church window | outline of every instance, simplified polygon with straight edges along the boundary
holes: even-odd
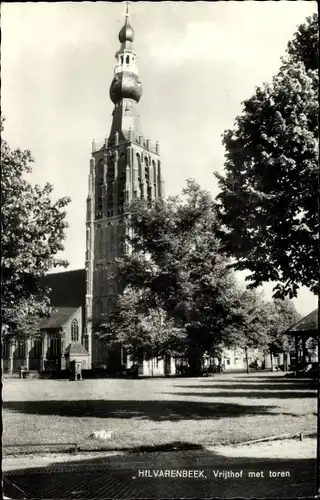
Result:
[[[50,347],[49,349],[50,357],[54,358],[59,356],[59,350],[60,338],[55,335],[55,334],[50,337]]]
[[[157,175],[157,170],[155,161],[152,161],[153,178],[153,182],[156,183]]]
[[[121,64],[123,64],[124,59],[122,55],[121,58]]]
[[[128,54],[126,57],[126,64],[129,64],[130,60],[130,58]]]
[[[24,358],[26,353],[25,347],[25,343],[22,339],[20,342],[19,340],[18,349],[18,358]]]
[[[42,353],[42,340],[39,338],[35,338],[34,341],[34,357],[40,357]]]
[[[149,182],[149,167],[148,160],[149,159],[145,158],[145,178],[147,185]]]
[[[73,319],[71,325],[71,341],[74,342],[78,342],[79,340],[79,330],[78,321],[75,319]]]
[[[142,174],[141,163],[140,155],[138,154],[136,154],[137,163],[138,169],[138,180],[141,181]]]

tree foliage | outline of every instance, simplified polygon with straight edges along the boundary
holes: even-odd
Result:
[[[101,325],[99,325],[100,336],[108,340],[112,344],[121,344],[133,361],[140,361],[143,359],[149,359],[153,357],[160,358],[166,355],[175,355],[183,353],[184,340],[186,336],[184,329],[176,326],[173,319],[168,317],[164,310],[159,307],[148,308],[146,305],[143,294],[139,291],[130,287],[127,287],[117,301],[117,310],[106,315]]]
[[[294,345],[294,338],[283,334],[284,332],[297,323],[301,318],[296,309],[293,302],[286,298],[285,300],[277,299],[273,300],[273,302],[268,305],[269,313],[269,336],[270,334],[269,347],[270,351],[274,353],[285,351],[292,350]]]
[[[132,251],[119,261],[120,273],[127,286],[131,287],[137,294],[141,294],[144,306],[150,311],[162,310],[168,318],[173,320],[176,327],[186,331],[187,337],[183,344],[187,346],[188,354],[209,351],[223,342],[229,326],[237,321],[234,304],[237,300],[237,286],[233,271],[229,269],[229,260],[219,253],[219,242],[215,236],[217,225],[214,201],[208,192],[203,190],[193,181],[189,180],[181,196],[171,197],[166,200],[156,200],[150,205],[146,200],[135,200],[128,208],[127,222],[130,228],[128,241]],[[137,333],[141,325],[141,318],[134,319],[134,311],[129,307],[121,316],[130,315],[131,329]]]
[[[1,266],[2,276],[2,302],[1,307],[2,321],[9,326],[9,331],[17,333],[29,333],[33,331],[37,322],[37,316],[48,313],[50,306],[47,293],[39,284],[41,278],[52,268],[59,266],[66,266],[67,262],[58,258],[57,253],[63,249],[64,231],[67,226],[65,208],[69,202],[69,198],[62,198],[53,203],[51,199],[53,189],[51,185],[47,183],[42,189],[39,185],[32,186],[26,178],[31,171],[31,165],[33,160],[29,151],[20,149],[12,150],[7,142],[2,137],[1,148],[1,198],[2,212],[1,216],[2,244]]]
[[[229,326],[229,334],[226,338],[226,347],[236,346],[246,349],[259,348],[263,350],[267,350],[270,339],[270,330],[269,303],[264,300],[261,295],[254,290],[239,290],[234,312],[237,317],[237,322]]]
[[[317,16],[312,16],[300,27],[289,45],[280,69],[272,81],[257,88],[254,95],[243,103],[243,113],[237,117],[234,129],[226,130],[222,139],[226,150],[225,171],[224,176],[217,174],[221,191],[217,199],[222,230],[217,232],[223,243],[222,250],[235,258],[235,269],[249,271],[250,287],[256,287],[267,281],[278,282],[274,290],[276,298],[296,296],[299,286],[304,285],[315,293],[319,291],[318,283],[319,271],[318,206],[319,173],[318,166],[318,43]]]

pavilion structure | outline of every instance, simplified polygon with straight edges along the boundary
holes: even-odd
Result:
[[[303,367],[308,363],[318,361],[318,355],[319,333],[318,327],[319,323],[319,308],[317,308],[283,333],[294,338],[295,344],[295,371]]]

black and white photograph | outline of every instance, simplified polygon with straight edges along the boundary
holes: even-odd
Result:
[[[4,500],[261,499],[315,498],[319,493],[318,437],[320,221],[319,122],[319,50],[318,7],[316,1],[220,1],[46,2],[1,2],[1,353],[2,391],[2,487]]]

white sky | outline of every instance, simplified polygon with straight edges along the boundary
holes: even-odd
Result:
[[[300,23],[317,9],[316,1],[276,1],[215,2],[134,2],[130,7],[131,23],[135,31],[135,49],[139,57],[138,64],[144,91],[139,107],[144,135],[154,142],[159,139],[167,194],[177,194],[184,187],[186,178],[192,177],[215,196],[218,190],[212,171],[222,171],[224,151],[221,142],[221,133],[233,125],[236,116],[241,110],[241,101],[251,96],[255,86],[271,79],[278,68],[287,43]],[[92,138],[99,142],[108,136],[111,124],[112,104],[108,96],[115,62],[114,56],[119,47],[118,33],[124,22],[124,4],[104,2],[26,3],[2,3],[2,113],[6,116],[5,137],[12,147],[30,149],[36,161],[31,180],[42,185],[47,181],[53,184],[56,197],[68,195],[73,199],[68,209],[69,227],[63,256],[70,262],[69,270],[84,267],[85,235],[85,204]],[[317,306],[317,299],[307,290],[303,288],[294,303],[301,314],[307,314]],[[271,284],[264,286],[266,297],[270,297]]]

